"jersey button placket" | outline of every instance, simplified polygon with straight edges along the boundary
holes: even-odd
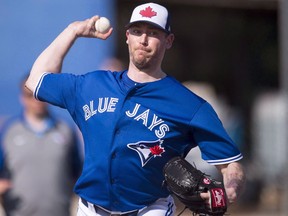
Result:
[[[120,127],[116,127],[114,133],[115,136],[119,136],[121,133],[121,128]]]
[[[116,159],[117,153],[115,152],[113,152],[111,156],[112,161],[113,160]],[[120,134],[120,129],[116,129],[115,133],[115,137],[116,136]],[[111,185],[115,183],[115,177],[114,179],[111,175],[111,180],[110,181]]]
[[[112,175],[110,181],[110,182],[112,186],[115,182],[115,179]],[[116,157],[116,153],[114,153],[116,152],[112,153],[111,158],[113,161]]]

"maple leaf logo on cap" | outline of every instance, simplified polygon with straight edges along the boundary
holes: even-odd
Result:
[[[150,18],[154,16],[157,16],[157,12],[153,11],[153,10],[150,6],[146,8],[144,9],[146,10],[141,10],[140,13],[143,17],[147,17]]]

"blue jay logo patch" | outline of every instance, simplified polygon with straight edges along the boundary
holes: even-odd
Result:
[[[165,151],[164,147],[162,147],[163,140],[159,140],[161,139],[154,141],[139,141],[141,142],[127,144],[127,147],[137,152],[141,160],[142,166],[143,167],[146,165],[149,160],[158,156],[160,158]]]

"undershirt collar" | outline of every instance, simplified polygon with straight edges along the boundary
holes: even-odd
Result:
[[[137,82],[136,82],[130,79],[127,74],[128,70],[127,70],[123,73],[122,78],[122,79],[125,89],[128,90],[135,86],[136,85],[141,83]]]

